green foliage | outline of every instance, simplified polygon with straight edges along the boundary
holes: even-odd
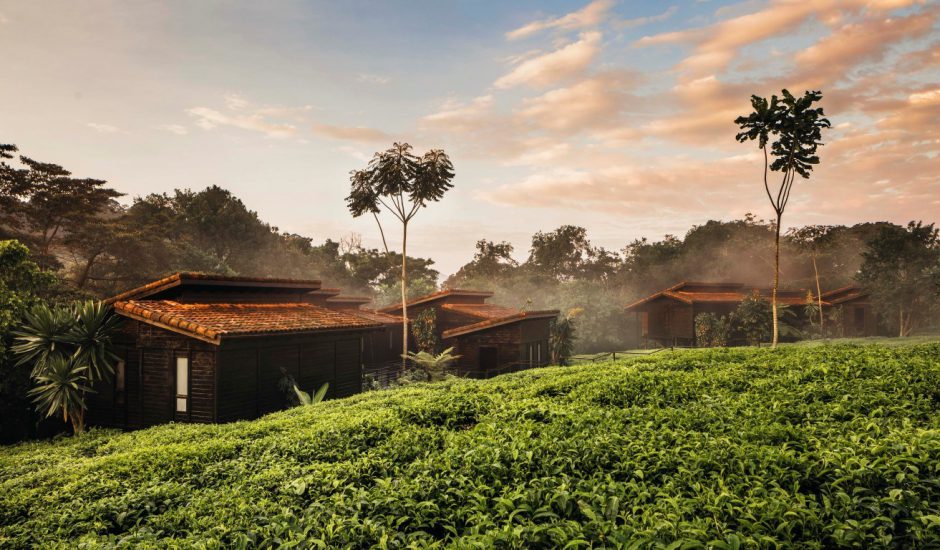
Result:
[[[429,353],[428,351],[411,352],[402,356],[416,366],[416,371],[406,378],[409,382],[416,381],[425,381],[434,382],[443,380],[447,377],[449,366],[461,356],[453,354],[454,348],[450,347],[438,354]]]
[[[34,388],[29,392],[39,409],[44,412],[47,417],[58,414],[62,415],[64,421],[73,423],[76,433],[81,433],[82,429],[84,412],[86,408],[85,395],[92,391],[89,384],[90,378],[89,367],[77,362],[72,358],[60,354],[52,356],[48,359],[41,370],[33,376]]]
[[[118,359],[112,350],[112,336],[120,322],[108,306],[88,301],[76,303],[70,306],[51,306],[38,304],[24,316],[23,324],[15,333],[15,343],[11,350],[18,356],[17,366],[31,365],[31,379],[36,387],[30,392],[38,409],[47,416],[61,414],[66,421],[70,421],[76,434],[84,432],[85,395],[96,381],[108,379],[113,373],[113,365]]]
[[[43,297],[50,293],[57,287],[58,281],[54,275],[40,269],[31,258],[27,247],[16,240],[0,241],[0,444],[28,437],[34,428],[35,420],[28,395],[30,385],[28,369],[16,367],[10,348],[13,338],[12,329],[20,323],[23,315]],[[0,145],[0,154],[4,150]]]
[[[705,312],[697,315],[694,320],[695,324],[696,344],[700,347],[724,347],[728,345],[732,330],[732,319],[725,315],[718,316],[713,313]]]
[[[414,338],[419,351],[434,354],[438,348],[440,344],[437,334],[436,321],[436,309],[429,308],[424,310],[412,319],[411,325]]]
[[[577,338],[575,318],[579,316],[584,310],[579,309],[572,309],[565,315],[552,320],[550,327],[549,338],[549,342],[550,362],[555,365],[559,365],[564,366],[568,364],[571,357],[573,355],[574,343]]]
[[[931,318],[931,314],[940,309],[940,234],[933,224],[924,225],[920,222],[910,222],[906,228],[893,225],[882,226],[867,243],[867,247],[862,254],[863,262],[857,279],[871,290],[874,305],[883,318],[893,320],[900,336],[906,336]]]
[[[487,381],[459,380],[367,394],[273,414],[259,420],[216,426],[174,424],[130,433],[93,431],[85,437],[7,447],[0,454],[0,547],[81,547],[534,548],[636,547],[641,548],[929,548],[940,542],[940,418],[936,404],[940,389],[940,344],[901,347],[815,345],[768,350],[741,348],[670,352],[619,362],[527,371]]]
[[[312,394],[302,391],[295,385],[293,386],[293,390],[298,400],[299,406],[308,406],[320,403],[320,402],[324,401],[326,394],[329,388],[329,383],[325,383]]]
[[[758,345],[771,337],[773,313],[770,305],[756,290],[741,302],[733,314],[733,320],[735,331],[745,338],[749,345]]]

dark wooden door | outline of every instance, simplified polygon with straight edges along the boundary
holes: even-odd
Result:
[[[171,371],[172,353],[166,350],[154,349],[144,349],[143,354],[143,361],[141,367],[141,394],[142,416],[143,425],[147,426],[169,422],[174,419],[175,406],[174,379]]]

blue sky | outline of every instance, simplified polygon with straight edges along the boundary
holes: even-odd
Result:
[[[458,169],[454,192],[416,218],[410,253],[434,257],[446,275],[472,256],[476,239],[510,240],[523,259],[531,233],[569,223],[586,226],[594,242],[617,251],[638,235],[659,238],[705,221],[768,213],[755,149],[734,142],[733,117],[747,111],[749,94],[820,88],[834,126],[822,151],[823,165],[812,180],[802,183],[784,225],[937,218],[940,193],[940,39],[937,3],[900,0],[641,2],[598,0],[591,2],[0,2],[0,51],[4,51],[4,83],[0,88],[0,141],[15,143],[30,157],[63,164],[78,175],[103,178],[130,196],[217,184],[232,190],[269,223],[322,240],[359,232],[367,245],[378,246],[378,233],[370,219],[352,220],[344,205],[349,171],[363,166],[371,153],[401,139],[420,149],[444,147]]]

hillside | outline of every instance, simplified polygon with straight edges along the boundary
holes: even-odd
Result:
[[[766,547],[793,541],[805,546],[917,547],[940,544],[940,343],[888,348],[878,345],[793,347],[776,351],[745,349],[669,352],[606,364],[544,369],[483,381],[463,381],[373,393],[224,426],[165,426],[133,433],[93,432],[86,437],[0,448],[0,547],[59,544],[233,547],[255,543],[301,542],[304,547],[380,546],[520,547],[655,546],[681,540],[711,544],[713,548]]]

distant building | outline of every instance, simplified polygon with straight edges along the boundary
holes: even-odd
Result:
[[[180,272],[111,298],[115,312],[126,320],[115,342],[120,361],[113,380],[97,385],[89,403],[89,421],[101,425],[136,428],[168,422],[222,422],[251,418],[283,408],[286,400],[278,384],[286,371],[306,392],[329,381],[329,396],[340,397],[361,392],[363,339],[383,327],[380,322],[325,305],[339,293],[337,289],[322,289],[319,281],[233,277]]]
[[[873,311],[869,292],[856,285],[851,285],[842,288],[822,293],[822,299],[828,304],[830,309],[838,312],[841,319],[840,328],[842,337],[872,336],[880,333],[877,318]]]
[[[653,294],[627,306],[626,310],[637,315],[638,340],[642,346],[665,345],[696,346],[694,319],[698,314],[707,312],[719,315],[727,315],[734,311],[742,301],[756,290],[765,299],[770,300],[771,289],[757,288],[740,283],[683,282]],[[842,307],[847,314],[844,318],[845,336],[873,335],[876,331],[876,325],[867,300],[868,295],[856,285],[822,294],[824,310],[835,306]],[[794,307],[798,315],[802,315],[802,306],[806,304],[807,290],[778,290],[777,297],[779,303]]]
[[[558,316],[558,310],[528,311],[486,303],[492,292],[473,290],[447,289],[408,301],[408,316],[411,320],[427,309],[435,309],[437,335],[445,348],[452,346],[460,357],[455,366],[458,375],[483,378],[527,368],[546,365],[549,361],[548,341],[551,321]],[[401,303],[378,310],[383,314],[396,316],[400,319],[402,308]]]

